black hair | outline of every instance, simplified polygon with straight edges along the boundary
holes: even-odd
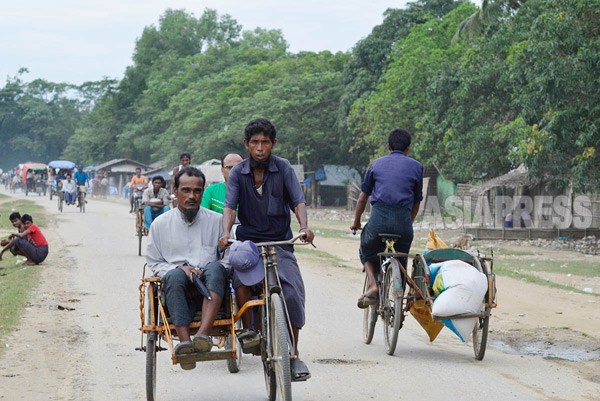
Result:
[[[21,221],[24,223],[28,221],[32,223],[33,223],[33,220],[31,215],[27,214],[23,214],[21,218]]]
[[[388,145],[392,151],[399,151],[403,152],[410,146],[411,142],[411,135],[408,131],[398,128],[393,130],[389,133],[388,140]]]
[[[174,179],[174,183],[173,187],[178,189],[179,185],[179,181],[181,176],[185,174],[189,175],[187,176],[200,177],[203,181],[203,187],[206,182],[206,180],[205,176],[200,169],[191,166],[187,166],[183,168],[175,175]]]
[[[161,185],[164,185],[165,184],[165,180],[161,175],[157,175],[152,178],[151,182],[154,182],[155,180],[159,180],[161,181]]]
[[[253,135],[262,133],[270,138],[273,143],[275,143],[276,137],[276,129],[270,121],[264,118],[258,118],[248,123],[244,131],[244,140],[248,142]]]
[[[9,220],[11,221],[17,219],[21,220],[22,218],[21,214],[18,212],[12,212],[9,216]]]
[[[186,157],[191,160],[191,154],[188,152],[182,152],[179,157],[180,161],[183,157]]]
[[[224,167],[224,161],[227,156],[233,154],[237,155],[241,158],[243,159],[243,158],[239,153],[235,152],[225,152],[221,158],[221,167]]]

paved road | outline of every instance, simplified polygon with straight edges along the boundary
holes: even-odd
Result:
[[[599,385],[581,380],[570,366],[531,356],[513,355],[489,348],[484,361],[475,361],[471,348],[445,330],[434,343],[429,343],[425,334],[410,316],[402,330],[395,356],[386,356],[383,345],[383,334],[378,327],[372,345],[362,344],[362,312],[356,308],[355,302],[363,276],[356,270],[318,264],[301,254],[300,258],[307,290],[307,326],[301,332],[300,350],[313,375],[307,383],[293,383],[294,400],[483,400],[525,400],[592,399],[600,394]],[[127,203],[90,199],[86,213],[82,214],[71,205],[59,214],[54,203],[45,198],[29,197],[44,206],[50,216],[51,250],[56,249],[59,242],[66,247],[60,260],[70,266],[59,271],[71,291],[82,299],[70,316],[81,335],[71,345],[73,355],[80,355],[75,367],[56,373],[56,382],[75,386],[45,399],[110,400],[144,400],[144,353],[133,350],[140,343],[138,297],[137,290],[145,258],[137,256],[137,238],[134,232],[134,217],[129,215]],[[224,361],[199,363],[194,371],[184,371],[171,364],[169,354],[158,353],[158,400],[264,400],[266,394],[259,358],[243,357],[241,373],[229,374]],[[36,374],[33,368],[30,376],[25,374],[19,379],[35,388]],[[44,399],[39,391],[29,389],[31,396],[21,399]],[[47,264],[43,267],[49,271],[54,267]]]

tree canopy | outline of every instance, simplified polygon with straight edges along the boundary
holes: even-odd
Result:
[[[160,160],[175,162],[180,151],[192,151],[194,162],[219,157],[226,151],[244,151],[242,140],[245,123],[258,116],[269,118],[279,131],[276,153],[293,160],[299,158],[309,172],[324,164],[351,164],[363,170],[371,160],[385,152],[387,132],[399,126],[414,132],[412,155],[427,165],[435,165],[451,180],[469,182],[500,175],[524,163],[533,174],[560,188],[572,183],[576,190],[598,189],[600,182],[598,165],[600,96],[598,91],[600,63],[599,9],[597,0],[488,0],[479,9],[467,1],[418,0],[401,9],[388,9],[379,25],[349,51],[334,54],[328,51],[291,53],[281,31],[261,28],[246,30],[232,17],[207,8],[199,18],[183,10],[167,9],[157,22],[141,32],[123,79],[88,82],[81,86],[37,80],[27,83],[21,70],[0,89],[0,138],[6,146],[0,149],[0,167],[7,168],[25,160],[46,161],[62,157],[90,165],[114,158],[131,158],[148,163]]]

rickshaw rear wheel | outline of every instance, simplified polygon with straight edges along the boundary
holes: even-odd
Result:
[[[484,317],[478,319],[478,321],[473,330],[472,341],[473,339],[473,348],[476,360],[483,360],[485,355],[489,325],[489,314]],[[489,313],[489,308],[485,310]]]
[[[146,355],[146,387],[147,401],[156,401],[156,355],[157,351],[156,347],[157,339],[157,332],[152,331],[147,334]]]
[[[376,310],[377,306],[375,304],[364,309],[363,322],[363,340],[365,344],[370,344],[372,341],[377,320],[377,314]],[[365,276],[365,282],[363,288],[363,294],[365,293],[368,287],[368,280]]]

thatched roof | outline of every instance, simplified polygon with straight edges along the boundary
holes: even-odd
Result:
[[[528,169],[525,165],[521,164],[518,168],[514,169],[503,175],[489,180],[471,189],[470,192],[476,195],[480,195],[494,188],[499,187],[515,188],[534,185],[537,183],[537,180],[529,177]]]

